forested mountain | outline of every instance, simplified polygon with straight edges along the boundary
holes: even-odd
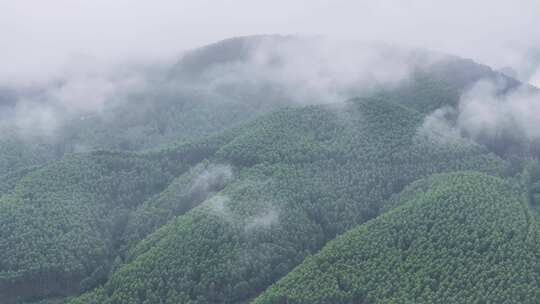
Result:
[[[537,220],[519,188],[498,178],[476,173],[467,172],[444,175],[435,175],[426,180],[415,182],[398,201],[394,208],[373,220],[346,233],[330,243],[316,255],[306,258],[301,265],[257,298],[253,303],[536,303],[540,295],[540,275],[538,271],[540,254],[539,241],[540,233]]]
[[[65,78],[49,84],[34,87],[12,88],[0,88],[1,112],[0,171],[7,172],[61,158],[65,154],[107,149],[127,151],[136,151],[174,142],[194,140],[249,121],[260,115],[285,107],[293,107],[332,102],[338,102],[361,95],[383,94],[387,98],[398,97],[398,102],[413,103],[412,107],[422,112],[433,111],[442,105],[458,103],[460,93],[480,79],[506,78],[510,83],[505,87],[516,87],[516,81],[470,60],[424,51],[391,48],[387,46],[362,46],[359,51],[369,53],[383,53],[375,58],[395,58],[389,62],[400,66],[405,63],[413,76],[388,86],[387,75],[394,67],[381,68],[381,76],[371,72],[357,76],[355,81],[334,84],[332,80],[344,67],[328,64],[312,72],[321,74],[328,73],[321,80],[308,74],[294,74],[298,69],[293,62],[302,59],[303,53],[326,47],[316,40],[287,36],[254,36],[228,39],[186,53],[172,66],[135,68],[111,77],[126,82],[135,82],[136,86],[121,85],[101,102],[105,104],[97,110],[75,111],[60,110],[66,105],[53,98],[66,90],[69,94],[72,84]],[[309,64],[316,64],[334,54],[330,51],[308,59]],[[323,93],[330,88],[337,97],[327,101]],[[366,89],[365,82],[376,83],[377,90]],[[354,62],[363,70],[362,62]],[[295,78],[291,82],[287,77]]]
[[[449,111],[442,127],[431,122],[440,109],[459,109],[462,96],[480,80],[501,83],[496,93],[502,97],[521,88],[520,82],[469,60],[422,51],[395,51],[412,64],[409,76],[387,85],[382,81],[369,88],[359,82],[332,84],[340,101],[322,101],[307,93],[291,94],[295,87],[280,81],[290,58],[274,52],[261,64],[274,78],[252,75],[254,61],[259,69],[262,50],[299,48],[295,37],[261,36],[229,39],[185,54],[175,65],[152,72],[143,90],[122,92],[99,113],[63,117],[59,131],[40,142],[19,135],[16,125],[7,125],[14,132],[1,138],[0,160],[0,303],[189,303],[533,303],[539,295],[537,214],[540,173],[534,142],[525,140],[512,149],[496,150],[504,138],[487,141],[478,140],[457,129],[460,121]],[[311,82],[302,89],[319,90]]]
[[[125,82],[135,82],[135,86],[120,86],[103,101],[103,108],[80,111],[57,110],[65,105],[53,98],[64,90],[71,92],[69,79],[61,79],[51,83],[19,88],[0,88],[0,132],[0,172],[7,172],[61,158],[65,154],[107,149],[108,150],[135,151],[175,142],[194,140],[253,119],[257,116],[291,104],[287,93],[282,93],[283,87],[273,87],[262,80],[248,83],[240,79],[229,79],[221,71],[230,64],[255,55],[255,47],[260,39],[279,42],[290,39],[279,36],[260,36],[225,40],[187,53],[172,66],[134,68],[122,74],[110,76]],[[246,45],[251,45],[252,53],[248,52]]]
[[[333,110],[326,107],[316,106],[294,110],[284,110],[258,120],[217,151],[214,157],[216,162],[233,164],[239,176],[216,195],[188,213],[171,221],[136,247],[126,264],[117,271],[105,285],[105,293],[110,295],[111,303],[157,301],[206,303],[211,302],[243,302],[254,296],[305,258],[307,254],[316,252],[327,241],[357,224],[365,222],[378,214],[384,199],[418,177],[436,172],[464,169],[475,169],[496,174],[504,169],[502,161],[481,148],[464,143],[449,147],[433,147],[423,138],[414,138],[417,124],[421,122],[421,116],[405,108],[376,99],[353,100],[343,109]]]

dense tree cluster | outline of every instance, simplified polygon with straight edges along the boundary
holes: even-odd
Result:
[[[153,152],[143,155],[102,151],[68,156],[60,161],[10,174],[4,181],[5,193],[0,199],[0,295],[6,299],[14,299],[23,294],[29,298],[47,295],[64,294],[86,290],[93,287],[107,277],[123,240],[124,230],[130,214],[147,199],[160,192],[169,184],[174,176],[189,168],[189,163],[175,163],[162,156],[158,162]]]
[[[330,243],[316,255],[308,257],[301,265],[261,295],[252,303],[535,303],[540,296],[538,265],[540,253],[538,224],[522,195],[516,188],[500,179],[476,173],[457,173],[433,176],[429,180],[417,182],[398,198],[399,203],[391,210],[373,220],[346,233]]]
[[[29,167],[42,164],[55,158],[56,156],[55,149],[53,145],[36,142],[36,139],[27,139],[21,138],[9,130],[7,130],[0,125],[0,130],[1,134],[0,139],[0,175],[6,175],[13,172]],[[0,181],[1,181],[5,178],[1,178]]]
[[[434,65],[422,66],[407,80],[389,89],[376,88],[375,93],[339,104],[286,107],[285,93],[274,87],[250,84],[240,87],[217,85],[218,91],[193,90],[193,83],[205,83],[210,65],[241,61],[252,45],[238,38],[213,45],[187,56],[153,89],[117,102],[98,115],[66,122],[68,127],[49,144],[28,143],[16,137],[1,137],[7,144],[0,143],[0,302],[9,304],[36,300],[46,304],[64,302],[72,304],[177,303],[452,303],[524,302],[537,298],[537,220],[530,211],[540,205],[540,170],[534,154],[495,155],[489,147],[459,137],[444,141],[435,134],[419,132],[426,114],[444,105],[456,105],[463,90],[479,79],[503,77],[490,69],[452,56]],[[440,174],[469,169],[468,173]],[[189,83],[189,91],[180,84]]]
[[[234,164],[239,172],[237,177],[220,192],[186,214],[176,218],[136,245],[131,253],[129,262],[119,269],[98,292],[111,303],[155,303],[161,301],[169,303],[236,303],[245,301],[255,296],[337,235],[376,216],[382,208],[382,204],[388,197],[416,179],[435,172],[471,169],[497,174],[503,172],[503,161],[480,147],[464,141],[445,146],[434,146],[428,140],[416,137],[416,130],[423,117],[416,112],[381,99],[357,99],[338,109],[322,106],[283,110],[258,120],[247,128],[239,130],[236,136],[216,151],[215,160]]]

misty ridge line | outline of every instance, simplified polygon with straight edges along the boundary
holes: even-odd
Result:
[[[154,67],[93,65],[87,64],[72,67],[66,75],[47,84],[35,86],[30,85],[6,86],[0,91],[1,125],[23,139],[47,138],[56,139],[69,124],[96,116],[101,119],[114,120],[114,109],[123,106],[133,110],[129,105],[133,99],[143,99],[142,104],[156,102],[152,99],[185,94],[195,94],[207,99],[240,99],[264,90],[274,92],[276,101],[294,104],[312,104],[338,102],[362,94],[379,86],[394,85],[408,76],[416,63],[407,52],[398,52],[387,46],[376,46],[362,43],[338,42],[320,38],[308,38],[285,36],[257,36],[230,39],[186,53],[176,65]],[[225,57],[220,53],[227,50]]]
[[[456,1],[402,0],[358,1],[157,1],[5,1],[0,6],[0,166],[0,304],[34,303],[238,303],[535,302],[540,296],[540,230],[534,214],[540,211],[540,0],[516,3],[498,0]]]
[[[402,48],[381,44],[340,41],[319,37],[275,36],[256,36],[229,39],[185,53],[177,63],[155,67],[132,67],[88,66],[76,67],[62,79],[41,87],[33,88],[23,87],[0,90],[1,100],[0,128],[20,139],[28,141],[42,140],[53,142],[60,140],[71,125],[93,118],[98,121],[114,121],[123,110],[141,111],[143,116],[146,104],[158,102],[162,98],[174,98],[180,96],[199,96],[204,100],[210,99],[223,101],[247,99],[242,102],[252,102],[266,92],[271,92],[268,102],[297,106],[330,103],[339,103],[354,97],[368,95],[380,88],[391,89],[406,81],[416,70],[426,70],[448,57],[444,54]],[[534,120],[534,114],[525,115],[515,107],[507,106],[496,111],[489,111],[489,107],[477,102],[460,102],[458,130],[470,137],[489,136],[500,131],[500,124],[510,124],[501,117],[505,111],[509,111],[519,130],[528,138],[537,136],[527,120]],[[431,123],[441,128],[446,123],[438,116],[452,116],[451,109],[441,109],[425,120],[424,129]],[[88,151],[94,149],[82,143],[74,145],[73,151]],[[477,92],[475,100],[487,100],[489,94]],[[469,113],[474,110],[489,112],[477,117]],[[446,130],[442,138],[449,138],[457,136]],[[520,92],[518,99],[532,99]]]

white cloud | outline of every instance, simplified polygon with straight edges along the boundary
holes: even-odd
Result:
[[[17,78],[28,79],[42,79],[61,73],[69,59],[84,54],[94,56],[104,61],[152,61],[175,57],[179,51],[232,36],[275,33],[292,34],[320,34],[356,40],[381,40],[387,42],[432,48],[472,58],[497,67],[512,66],[519,71],[528,60],[529,50],[540,46],[540,28],[537,17],[540,12],[540,2],[532,0],[519,1],[487,0],[470,1],[388,0],[373,1],[329,0],[258,1],[244,0],[209,1],[163,0],[152,1],[62,0],[39,1],[21,0],[0,0],[0,31],[2,55],[0,59],[0,82],[11,81]]]
[[[437,110],[426,117],[423,124],[419,130],[419,135],[426,135],[434,140],[469,138],[482,143],[498,143],[502,148],[507,149],[511,142],[529,141],[536,142],[540,140],[540,129],[538,125],[540,118],[540,91],[524,86],[502,94],[505,85],[503,81],[498,83],[484,81],[480,81],[462,96],[457,108],[445,107]]]
[[[529,84],[530,84],[539,88],[540,88],[540,67],[536,72],[532,74],[531,78],[529,80]]]

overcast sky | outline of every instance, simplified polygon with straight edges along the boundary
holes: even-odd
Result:
[[[368,0],[276,0],[268,1],[246,0],[155,0],[149,1],[121,0],[0,0],[0,82],[17,79],[40,80],[60,73],[71,65],[85,63],[107,66],[113,63],[167,61],[184,50],[233,36],[259,34],[320,34],[337,38],[386,42],[435,49],[471,58],[496,67],[512,66],[525,77],[537,77],[540,84],[540,73],[534,76],[540,62],[540,1],[459,0],[447,1],[421,0]]]

